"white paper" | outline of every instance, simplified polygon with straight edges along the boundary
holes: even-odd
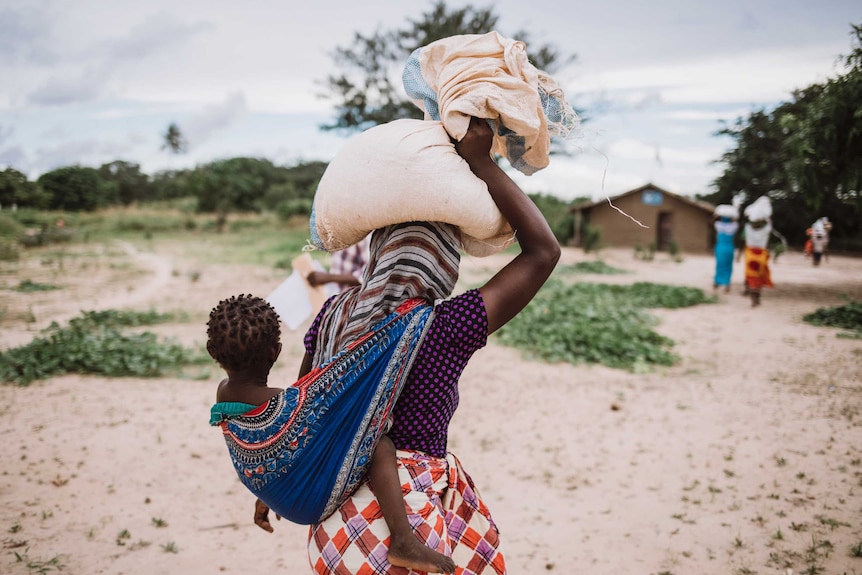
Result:
[[[305,280],[295,269],[286,280],[281,284],[266,298],[280,316],[281,321],[287,325],[289,329],[295,330],[315,312],[312,306]]]

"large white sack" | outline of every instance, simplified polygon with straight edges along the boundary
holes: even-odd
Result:
[[[772,208],[770,200],[766,195],[760,197],[744,209],[744,214],[748,219],[750,221],[761,221],[770,219],[772,215]]]
[[[444,222],[457,226],[462,233],[462,247],[468,254],[481,257],[497,253],[514,242],[514,233],[492,199],[484,182],[475,176],[456,150],[441,122],[424,120],[402,119],[373,127],[350,139],[329,164],[320,181],[315,195],[311,224],[312,241],[318,247],[331,252],[353,245],[374,230],[388,225],[413,221],[431,221]]]

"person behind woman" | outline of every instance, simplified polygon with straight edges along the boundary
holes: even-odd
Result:
[[[460,257],[458,231],[452,225],[430,222],[415,222],[390,226],[373,232],[369,265],[361,287],[348,289],[327,302],[305,336],[306,350],[300,377],[314,366],[322,364],[405,301],[419,297],[434,305],[434,314],[393,411],[394,419],[388,435],[397,451],[397,477],[388,478],[401,484],[404,498],[395,502],[382,500],[373,476],[329,517],[309,529],[308,558],[315,574],[390,573],[387,557],[388,529],[382,518],[390,504],[406,506],[413,532],[429,547],[454,559],[457,571],[507,573],[497,527],[473,483],[455,456],[447,451],[448,427],[459,402],[458,384],[461,373],[474,352],[486,344],[488,336],[504,325],[528,304],[553,271],[562,251],[541,212],[491,157],[492,130],[486,121],[473,118],[463,139],[453,145],[475,175],[485,182],[495,203],[517,234],[521,252],[481,287],[450,298],[457,280]],[[254,523],[272,532],[266,506],[257,500]]]
[[[716,261],[716,265],[714,277],[714,288],[718,290],[718,286],[723,286],[726,292],[729,292],[733,267],[733,258],[735,249],[734,238],[738,228],[736,208],[728,204],[723,204],[716,207],[714,225],[716,232],[716,242],[714,250]]]
[[[369,258],[370,236],[366,236],[359,242],[347,248],[332,253],[329,271],[311,271],[306,278],[309,284],[314,287],[330,283],[338,284],[338,291],[359,285]]]

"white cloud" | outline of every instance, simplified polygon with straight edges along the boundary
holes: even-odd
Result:
[[[699,166],[705,165],[720,156],[723,150],[722,146],[718,143],[713,147],[699,146],[678,147],[631,139],[622,139],[613,143],[608,154],[623,160],[655,161],[659,164],[669,162],[680,164],[693,164]]]
[[[102,95],[106,78],[104,72],[93,69],[84,71],[79,77],[52,78],[29,94],[27,99],[29,103],[41,106],[58,106],[95,101]]]
[[[732,121],[740,117],[747,117],[752,111],[750,107],[743,108],[724,109],[706,110],[700,109],[690,109],[676,110],[660,113],[659,116],[668,120],[674,121],[685,122],[693,121],[697,122],[704,121],[712,121],[716,122],[723,121]]]
[[[751,102],[774,102],[789,99],[792,90],[822,81],[838,72],[834,67],[836,55],[847,48],[839,44],[822,44],[789,49],[762,50],[749,53],[725,53],[698,60],[672,64],[624,68],[597,73],[593,76],[580,78],[576,86],[582,92],[615,96],[613,100],[621,100],[631,106],[639,103],[660,101],[668,103],[704,103],[713,104]]]
[[[191,117],[185,124],[180,126],[191,147],[199,146],[219,131],[228,127],[244,115],[247,111],[244,95],[240,91],[227,96],[224,102],[207,106],[202,112]]]

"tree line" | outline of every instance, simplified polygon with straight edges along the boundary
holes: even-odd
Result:
[[[281,215],[310,214],[314,192],[326,166],[324,162],[302,162],[292,166],[279,166],[266,159],[237,157],[200,165],[192,169],[160,171],[151,176],[141,171],[139,164],[119,160],[94,168],[77,165],[61,167],[45,173],[32,182],[24,173],[10,167],[0,172],[0,209],[25,208],[76,212],[189,197],[195,197],[198,211],[225,214],[230,212],[275,211]]]

